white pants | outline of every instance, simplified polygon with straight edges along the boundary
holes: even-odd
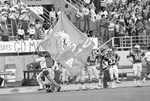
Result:
[[[66,68],[62,68],[62,72],[61,77],[62,75],[62,82],[70,81],[68,79],[71,74],[69,72]]]
[[[112,65],[111,67],[110,65],[109,72],[111,80],[114,80],[114,76],[115,74],[115,78],[118,79],[118,69],[117,65]]]
[[[78,75],[77,74],[76,82],[80,82],[78,81],[84,82],[85,73],[84,68],[80,71],[82,72]]]
[[[98,81],[99,77],[98,72],[95,65],[93,66],[89,66],[87,67],[88,69],[89,76],[91,81],[92,79],[92,73]]]
[[[136,76],[141,77],[142,67],[142,63],[137,63],[133,64],[133,70],[134,76]]]
[[[45,69],[37,75],[37,80],[39,84],[40,88],[44,88],[42,87],[46,84],[50,84],[51,82],[46,78],[45,77],[45,81],[41,81],[43,80],[40,78],[44,76],[43,72],[44,70],[48,70],[49,71],[49,75],[53,78],[54,78],[54,72],[52,68],[47,68],[49,69]]]

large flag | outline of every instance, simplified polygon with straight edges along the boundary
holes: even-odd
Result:
[[[49,52],[54,59],[59,63],[60,63],[66,68],[70,71],[70,73],[74,75],[78,75],[84,67],[86,63],[87,59],[87,58],[90,54],[94,45],[94,44],[91,40],[75,27],[72,23],[62,11],[59,17],[59,19],[56,25],[52,31],[53,32],[49,33],[45,40],[41,43],[42,48]]]

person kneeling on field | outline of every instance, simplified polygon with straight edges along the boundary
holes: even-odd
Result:
[[[60,85],[58,85],[55,81],[55,79],[54,81],[50,74],[47,68],[46,60],[47,56],[50,56],[46,54],[39,54],[39,58],[34,61],[39,62],[40,62],[41,67],[42,71],[42,72],[39,73],[37,77],[37,80],[40,86],[40,90],[43,89],[42,80],[41,82],[41,77],[44,75],[53,85],[57,88],[57,92],[59,92],[61,88]]]
[[[142,58],[143,58],[145,54],[144,54],[143,50],[141,50],[139,45],[136,45],[132,48],[134,49],[130,51],[129,55],[127,55],[128,60],[133,63],[133,67],[134,81],[134,86],[137,87],[141,87],[142,85],[140,83],[141,79],[142,65]],[[131,58],[133,59],[130,59]]]
[[[46,88],[46,92],[52,92],[53,91],[52,88],[53,85],[52,82],[50,82],[46,77],[45,81],[43,81],[41,82],[44,87]],[[51,68],[47,68],[47,70],[49,71],[49,75],[52,77],[53,80],[55,75],[53,69]],[[40,75],[43,76],[45,75]],[[40,79],[39,77],[38,79]]]

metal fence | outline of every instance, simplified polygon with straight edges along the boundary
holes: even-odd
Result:
[[[126,51],[124,50],[128,50],[132,49],[133,46],[137,44],[141,46],[141,49],[145,50],[146,48],[150,46],[150,35],[145,35],[147,36],[142,35],[144,36],[130,36],[118,37],[114,37],[110,39],[102,45],[99,47],[99,49],[106,46],[106,45],[110,47],[113,46],[114,46],[118,49],[116,50],[121,50],[119,51],[123,50]]]

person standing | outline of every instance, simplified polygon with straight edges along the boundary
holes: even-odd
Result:
[[[101,37],[105,43],[106,40],[106,37],[108,33],[108,23],[107,19],[106,19],[104,14],[101,15],[100,26],[101,26],[100,29],[101,33]]]
[[[99,84],[99,79],[98,71],[97,70],[96,65],[98,58],[97,53],[96,55],[95,50],[93,50],[91,54],[88,58],[87,61],[88,64],[87,68],[89,76],[89,80],[90,78],[89,82],[91,91],[93,89],[92,82],[92,75],[93,73],[95,77],[97,82],[98,82],[98,83],[97,83],[95,88],[98,89],[99,89],[101,84]]]
[[[87,31],[90,30],[90,11],[87,4],[82,8],[84,9],[82,9],[84,20],[84,32],[88,32]],[[87,27],[87,30],[86,29]]]
[[[150,78],[150,47],[148,47],[148,50],[145,55],[144,60],[146,61],[147,65],[146,74],[145,74],[143,79],[143,83],[146,83],[146,79],[147,77]]]
[[[141,79],[142,65],[142,59],[145,54],[144,54],[143,50],[141,50],[139,45],[136,45],[132,48],[134,49],[130,51],[129,55],[127,55],[127,59],[133,64],[133,68],[134,82],[134,86],[137,87],[142,87],[141,83]],[[130,59],[131,58],[133,59]]]
[[[22,28],[23,28],[25,32],[25,36],[29,35],[27,33],[27,32],[30,19],[30,17],[27,10],[25,9],[21,11],[21,15],[20,15],[19,19],[21,22]]]
[[[71,11],[71,7],[70,9],[68,4],[66,4],[65,7],[64,12],[70,21],[71,19],[71,15],[72,15]]]
[[[103,82],[103,88],[108,88],[108,84],[107,84],[109,73],[109,71],[107,67],[108,67],[108,62],[105,60],[106,56],[106,49],[104,48],[101,50],[101,54],[99,55],[100,67],[100,78],[102,81],[100,82]]]
[[[36,40],[40,40],[41,39],[40,36],[40,26],[41,28],[40,20],[38,19],[36,19],[34,24],[35,26],[36,33],[35,38]]]
[[[76,25],[79,30],[81,30],[81,22],[83,15],[82,10],[81,9],[77,11],[75,15],[76,21]]]
[[[52,6],[50,13],[49,12],[50,21],[51,21],[53,28],[55,26],[56,18],[56,13],[54,8]]]
[[[13,36],[17,36],[17,22],[19,15],[17,13],[15,8],[10,8],[10,12],[8,16],[8,17],[11,21],[12,30],[13,32]]]
[[[116,62],[117,68],[118,70],[119,66],[120,57],[116,51],[116,47],[112,47],[111,49],[112,49],[114,55],[118,56],[117,57]],[[121,83],[117,77],[116,83],[121,84]],[[118,75],[119,75],[119,74],[118,73]]]
[[[96,27],[97,33],[97,37],[100,37],[100,25],[101,15],[100,11],[96,10]]]
[[[105,59],[108,63],[108,67],[106,68],[109,68],[109,72],[111,81],[111,88],[116,88],[116,83],[114,82],[118,80],[118,69],[117,65],[118,55],[114,54],[112,49],[110,49],[112,48],[108,49],[108,53],[106,54],[106,58]]]

